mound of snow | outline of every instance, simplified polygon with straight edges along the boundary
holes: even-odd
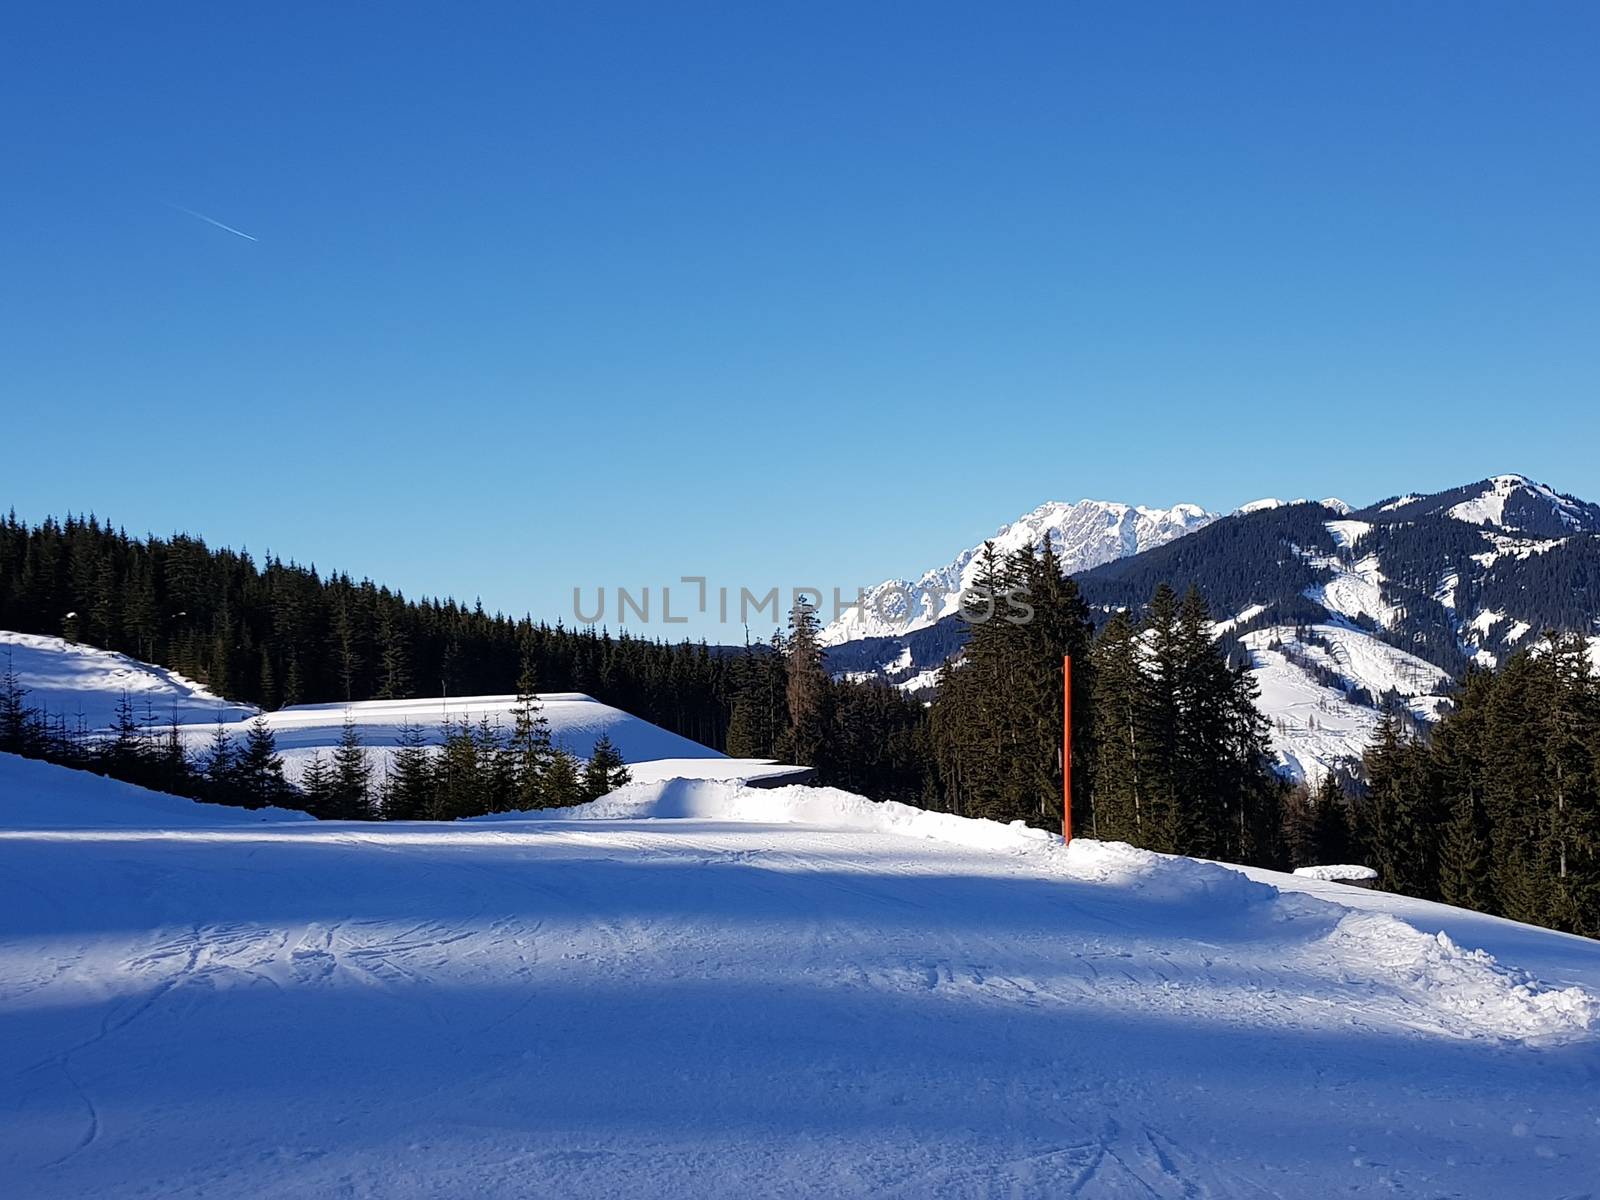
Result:
[[[1378,873],[1370,867],[1352,864],[1335,864],[1299,867],[1294,869],[1293,875],[1325,881],[1348,882],[1362,882],[1375,881],[1378,877]]]
[[[204,803],[142,788],[83,771],[0,753],[0,829],[180,828],[312,821],[305,812],[273,808],[254,810]]]
[[[1600,1022],[1600,1001],[1580,987],[1548,988],[1520,971],[1504,968],[1486,951],[1461,949],[1444,931],[1428,935],[1392,915],[1351,911],[1327,937],[1328,946],[1376,988],[1386,989],[1435,1016],[1442,1030],[1464,1036],[1478,1035],[1521,1040],[1558,1039],[1588,1030]]]

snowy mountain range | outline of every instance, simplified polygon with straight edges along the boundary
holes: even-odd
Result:
[[[1049,502],[1002,527],[989,540],[1001,555],[1050,540],[1066,571],[1075,574],[1173,541],[1216,520],[1219,515],[1187,502],[1163,509],[1086,499],[1075,503]],[[956,612],[961,590],[971,585],[978,571],[984,543],[962,550],[952,561],[926,571],[916,579],[889,579],[863,592],[864,603],[850,608],[823,630],[823,644],[836,645],[859,638],[893,636],[924,628]]]
[[[1432,494],[1404,494],[1355,511],[1341,501],[1256,501],[1220,518],[1199,510],[1188,528],[1075,572],[1087,600],[1102,611],[1141,606],[1159,582],[1200,588],[1218,616],[1218,638],[1249,662],[1261,688],[1261,706],[1272,725],[1274,745],[1286,774],[1311,781],[1362,752],[1384,710],[1402,711],[1421,723],[1436,720],[1455,681],[1470,663],[1493,667],[1547,629],[1584,634],[1600,654],[1600,507],[1512,473]],[[879,675],[911,691],[928,688],[940,663],[960,650],[966,629],[958,616],[948,615],[889,635],[835,641],[829,663],[838,674]],[[1002,531],[1017,545],[1027,544],[1028,518]]]

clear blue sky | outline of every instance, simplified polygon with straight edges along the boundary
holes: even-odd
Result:
[[[27,517],[91,508],[138,532],[183,529],[427,592],[556,617],[576,585],[657,584],[690,573],[735,585],[858,585],[931,565],[1046,498],[1231,506],[1262,495],[1341,495],[1356,502],[1516,470],[1600,500],[1600,70],[1600,6],[1572,4],[1279,4],[1254,4],[14,5],[0,52],[6,186],[0,189],[0,500]]]

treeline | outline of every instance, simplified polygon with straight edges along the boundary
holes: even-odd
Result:
[[[926,798],[930,776],[925,710],[920,702],[877,680],[859,682],[832,678],[819,642],[820,624],[815,608],[803,599],[791,610],[787,634],[776,633],[764,650],[742,654],[729,661],[731,703],[726,752],[735,757],[773,758],[814,768],[817,784],[837,787],[875,798],[922,805]]]
[[[325,759],[318,750],[291,783],[269,722],[261,716],[248,724],[241,738],[219,723],[202,752],[191,753],[177,724],[159,725],[150,711],[140,714],[125,694],[110,729],[91,734],[33,706],[9,663],[0,675],[0,751],[36,758],[195,800],[258,809],[268,806],[301,809],[319,818],[345,820],[447,820],[509,811],[564,807],[597,798],[630,782],[621,754],[604,735],[597,741],[586,763],[553,744],[528,670],[524,672],[510,730],[488,721],[444,725],[434,746],[421,726],[406,726],[381,766],[361,740],[358,728],[347,718],[339,741]]]
[[[1062,786],[1063,654],[1073,656],[1072,806],[1075,831],[1164,851],[1276,866],[1282,862],[1283,786],[1271,770],[1264,723],[1255,706],[1255,689],[1243,663],[1230,664],[1212,636],[1210,613],[1198,592],[1191,590],[1181,601],[1167,584],[1158,584],[1139,622],[1125,611],[1114,612],[1097,634],[1075,581],[1064,577],[1049,543],[1002,558],[987,547],[975,593],[983,605],[997,597],[988,619],[974,623],[962,663],[947,665],[931,715],[931,741],[938,773],[933,793],[940,808],[966,815],[1060,827]],[[1010,597],[1025,595],[1031,620],[1009,621]]]
[[[708,746],[723,746],[731,708],[728,658],[702,644],[673,644],[511,618],[451,600],[409,600],[400,593],[339,572],[324,579],[316,569],[269,557],[259,565],[248,553],[212,547],[192,536],[133,538],[90,517],[23,525],[12,513],[0,525],[0,629],[57,636],[128,654],[202,681],[217,694],[271,709],[303,703],[514,692],[525,656],[549,691],[581,691]]]
[[[657,641],[505,617],[449,600],[411,600],[388,588],[269,557],[259,566],[248,553],[212,548],[191,535],[135,538],[92,517],[25,525],[12,512],[0,526],[0,628],[57,636],[132,655],[202,681],[217,694],[272,709],[292,704],[514,692],[526,665],[545,690],[582,692],[707,746],[741,757],[774,757],[816,766],[818,782],[915,803],[924,789],[923,708],[891,687],[826,677],[796,694],[803,710],[791,720],[787,657],[793,635],[741,650]],[[441,759],[467,763],[466,736],[459,729]],[[814,613],[807,643],[816,650]],[[499,787],[499,776],[489,771],[487,787]],[[470,778],[462,765],[451,780]]]
[[[1455,708],[1425,737],[1408,735],[1398,717],[1387,717],[1365,760],[1367,792],[1354,806],[1354,833],[1382,888],[1589,936],[1600,936],[1600,683],[1582,637],[1548,635],[1541,647],[1515,654],[1499,672],[1469,671],[1455,697]]]

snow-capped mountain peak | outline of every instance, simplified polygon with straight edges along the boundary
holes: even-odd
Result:
[[[1078,572],[1162,545],[1213,522],[1219,515],[1189,502],[1166,508],[1154,508],[1086,498],[1076,503],[1049,501],[1001,528],[989,539],[1001,555],[1050,541],[1067,572]],[[832,645],[864,637],[894,636],[923,628],[956,611],[961,590],[971,585],[979,570],[982,542],[964,550],[948,563],[928,571],[917,579],[890,579],[864,591],[864,604],[849,608],[823,630],[822,643]]]
[[[1555,490],[1524,475],[1512,473],[1493,476],[1473,484],[1430,495],[1407,494],[1364,511],[1387,521],[1408,521],[1441,516],[1488,529],[1546,537],[1557,537],[1580,533],[1600,532],[1600,507]]]
[[[1246,503],[1234,510],[1234,515],[1246,515],[1257,512],[1273,510],[1289,506],[1313,503],[1308,498],[1302,497],[1290,501],[1286,501],[1273,497],[1267,497]],[[1337,497],[1327,497],[1315,503],[1344,515],[1352,511],[1351,506]]]

